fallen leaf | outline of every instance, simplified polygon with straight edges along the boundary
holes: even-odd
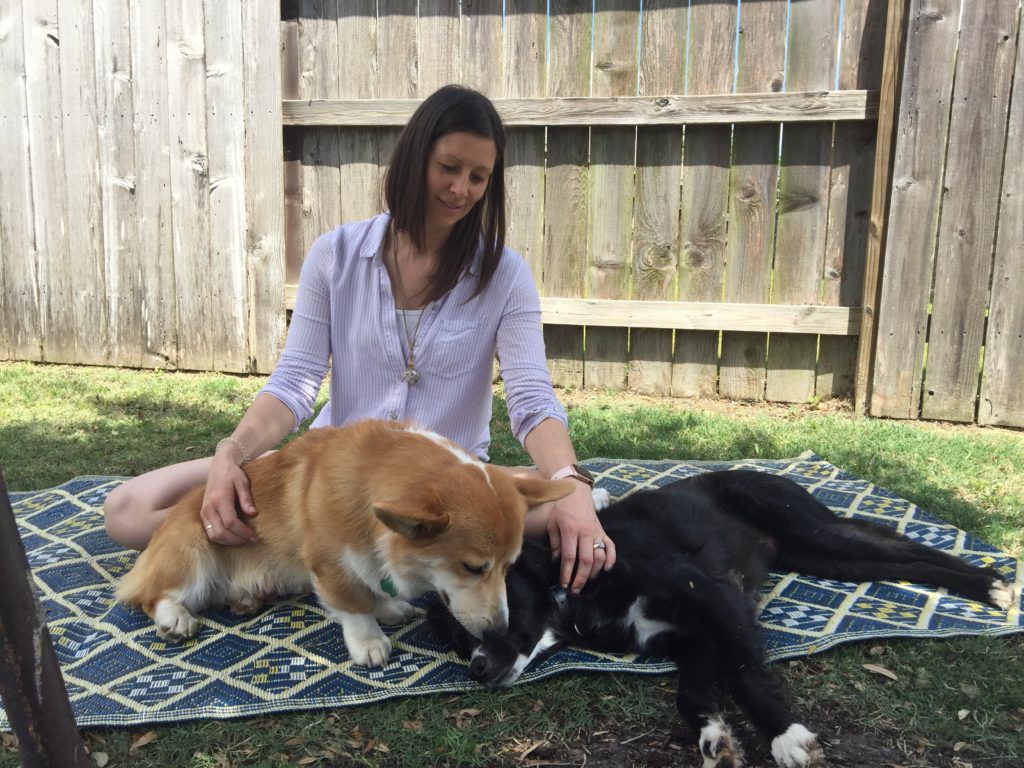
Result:
[[[879,656],[885,653],[885,646],[877,645],[870,648],[869,653],[872,656]]]
[[[970,714],[971,710],[967,709],[960,709],[957,714],[959,720],[963,720]]]
[[[965,742],[960,741],[954,744],[952,748],[954,752],[958,752],[969,745]]]
[[[109,760],[109,755],[105,752],[95,752],[90,755],[99,768],[104,768],[107,764]]]
[[[317,762],[320,758],[313,756],[308,756],[300,759],[297,763],[299,765],[309,765]]]
[[[868,671],[888,678],[895,681],[899,679],[896,674],[890,670],[880,665],[872,664],[865,664],[861,666]]]
[[[408,721],[410,720],[403,721],[402,725],[404,729],[410,730],[421,731],[423,727],[423,723],[422,719],[418,718],[414,721]]]
[[[284,746],[295,746],[303,744],[307,742],[309,738],[302,736],[298,736],[290,739],[284,742]]]
[[[381,743],[376,746],[376,751],[386,754],[390,753],[390,749],[385,743]]]
[[[144,746],[158,739],[158,737],[155,731],[151,731],[144,734],[138,738],[131,744],[129,752],[134,753]]]

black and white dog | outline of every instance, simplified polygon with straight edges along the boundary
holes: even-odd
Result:
[[[727,694],[746,712],[755,727],[770,743],[773,756],[779,766],[810,766],[821,757],[815,736],[792,713],[781,690],[766,669],[755,616],[760,590],[769,569],[849,581],[906,580],[945,588],[1007,610],[1016,591],[993,570],[972,566],[953,556],[914,542],[884,526],[838,517],[801,487],[784,477],[738,469],[702,474],[653,490],[636,492],[601,512],[602,527],[617,546],[616,567],[590,581],[578,596],[557,588],[559,565],[546,545],[527,540],[521,556],[507,575],[509,626],[505,634],[471,637],[437,601],[428,611],[433,625],[469,663],[469,675],[491,687],[512,684],[530,663],[568,645],[615,652],[642,652],[669,657],[679,666],[676,705],[684,721],[699,734],[698,743],[706,768],[740,767],[740,750],[721,717]]]

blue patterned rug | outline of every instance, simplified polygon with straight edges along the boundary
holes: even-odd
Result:
[[[108,477],[80,477],[51,490],[11,494],[15,514],[48,618],[49,626],[79,726],[122,725],[242,716],[363,704],[393,697],[470,689],[465,667],[421,621],[389,630],[395,649],[388,667],[375,671],[351,665],[339,630],[310,597],[281,600],[254,617],[236,617],[222,610],[205,613],[199,637],[179,646],[160,641],[146,615],[113,602],[113,582],[133,564],[136,554],[119,548],[102,530],[102,499],[122,480]],[[936,637],[960,635],[997,635],[1024,631],[1021,604],[1006,612],[915,585],[888,583],[851,584],[775,573],[766,586],[760,618],[769,659],[777,660],[819,652],[842,642],[887,637]],[[655,487],[692,474],[717,469],[747,468],[786,475],[801,484],[837,513],[887,524],[930,546],[951,551],[974,563],[995,566],[1010,580],[1020,581],[1024,574],[1018,561],[884,490],[845,473],[810,453],[794,459],[701,463],[593,459],[585,463],[615,499],[641,487]],[[519,685],[567,670],[608,670],[653,673],[671,672],[673,666],[662,659],[565,649],[524,674]],[[10,726],[0,710],[0,730]]]

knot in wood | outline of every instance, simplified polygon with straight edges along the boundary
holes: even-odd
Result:
[[[751,203],[759,201],[761,197],[760,182],[754,178],[748,178],[743,180],[739,187],[739,196],[744,202]]]

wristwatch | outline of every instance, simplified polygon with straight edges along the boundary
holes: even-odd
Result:
[[[559,480],[565,478],[572,478],[584,483],[593,488],[595,481],[591,473],[585,468],[577,464],[571,464],[557,471],[551,476],[550,480]]]

